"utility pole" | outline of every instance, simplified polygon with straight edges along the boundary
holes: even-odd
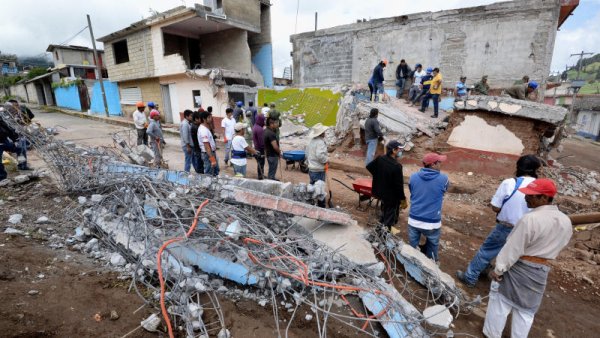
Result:
[[[317,26],[318,20],[318,12],[315,12],[315,33],[317,30],[317,28],[318,24]]]
[[[574,105],[576,98],[577,94],[579,91],[581,87],[578,82],[578,86],[570,86],[573,90],[573,95],[571,105],[570,104],[569,117],[570,121],[572,124],[576,122],[576,119],[574,115]],[[583,52],[576,54],[571,54],[570,57],[577,56],[579,56],[577,75],[575,81],[579,81],[581,79],[579,78],[582,65],[582,60],[585,55],[592,55],[595,53],[581,51]]]
[[[100,85],[101,91],[106,117],[109,117],[109,113],[105,90],[102,77],[102,72],[99,60],[100,60],[99,55],[96,48],[95,40],[94,36],[91,21],[89,13],[87,16],[88,26],[90,32],[93,48],[95,59],[97,75]]]

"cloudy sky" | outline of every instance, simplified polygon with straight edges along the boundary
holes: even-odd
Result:
[[[85,14],[90,14],[96,38],[125,27],[133,22],[149,16],[152,10],[160,12],[179,5],[193,6],[196,1],[188,0],[89,0],[85,1],[67,0],[42,1],[37,0],[2,0],[3,17],[0,21],[0,51],[26,56],[43,54],[49,44],[67,44],[91,46],[91,40],[87,31],[78,34],[87,24]],[[272,16],[275,76],[281,76],[284,68],[291,65],[289,35],[312,30],[314,26],[314,11],[319,12],[319,28],[323,28],[352,23],[359,19],[381,18],[425,11],[432,11],[488,4],[497,1],[491,0],[434,0],[424,1],[402,0],[373,0],[366,2],[362,0],[272,0]],[[557,34],[552,65],[552,71],[564,70],[565,65],[572,65],[577,59],[568,55],[582,51],[600,53],[600,0],[580,0],[579,6]]]

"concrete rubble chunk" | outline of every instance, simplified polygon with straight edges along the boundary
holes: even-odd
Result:
[[[30,176],[28,175],[18,175],[13,178],[13,181],[17,184],[21,184],[29,181],[30,180]]]
[[[41,216],[34,222],[37,224],[44,224],[49,222],[49,218],[46,216]]]
[[[124,257],[118,253],[114,252],[116,253],[112,253],[110,257],[110,263],[115,266],[123,266],[127,263]]]
[[[147,318],[143,320],[140,324],[144,329],[150,332],[157,332],[157,329],[161,322],[161,320],[156,314],[152,314]]]
[[[91,197],[91,201],[95,203],[98,203],[102,201],[104,197],[102,196],[104,195],[97,194],[93,194]]]
[[[16,228],[7,227],[4,232],[5,234],[14,235],[23,235],[25,234],[22,230],[14,229]]]
[[[21,214],[13,214],[9,216],[8,222],[12,224],[16,224],[20,223],[23,217],[23,215]]]
[[[444,306],[439,304],[426,308],[423,312],[423,316],[426,320],[427,324],[431,326],[435,329],[445,330],[449,329],[453,319],[452,315],[449,310]]]
[[[85,204],[87,202],[87,198],[83,196],[79,196],[78,199],[78,203],[81,205]]]

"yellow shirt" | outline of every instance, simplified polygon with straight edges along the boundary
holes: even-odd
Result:
[[[430,91],[431,94],[441,94],[442,92],[442,77],[440,73],[438,73],[432,80]]]

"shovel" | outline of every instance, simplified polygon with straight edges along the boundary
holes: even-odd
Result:
[[[334,205],[332,199],[332,191],[330,181],[329,164],[328,162],[325,166],[325,172],[326,178],[327,188],[329,192],[329,198],[327,202],[327,206],[330,208],[334,208]]]

